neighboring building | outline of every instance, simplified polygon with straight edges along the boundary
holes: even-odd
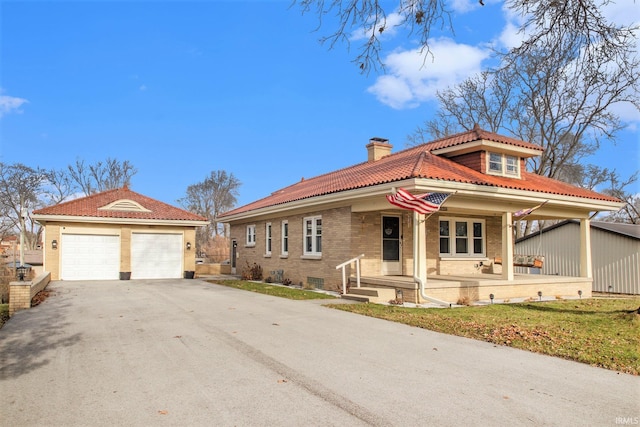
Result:
[[[591,221],[591,250],[593,274],[593,291],[629,294],[640,294],[640,225]],[[579,241],[580,225],[578,221],[572,220],[566,220],[516,241],[516,252],[521,253],[540,254],[545,257],[545,262],[540,270],[541,274],[569,276],[580,276],[580,264]]]
[[[24,264],[32,269],[35,275],[40,275],[43,271],[43,252],[40,248],[36,250],[24,250]],[[17,267],[21,265],[19,252],[16,252],[15,257],[12,252],[6,252],[2,257],[3,263],[6,267],[13,268]]]
[[[581,224],[581,238],[587,238],[591,212],[617,210],[624,205],[620,200],[527,172],[525,166],[527,158],[539,156],[544,149],[537,145],[485,131],[476,126],[473,130],[391,154],[392,147],[385,139],[373,138],[367,146],[368,160],[362,163],[292,184],[264,198],[221,215],[219,220],[230,225],[232,271],[240,272],[255,263],[261,266],[266,276],[281,276],[294,282],[318,287],[339,289],[342,285],[342,273],[336,267],[361,255],[361,270],[364,284],[403,290],[404,301],[422,302],[430,300],[488,299],[491,293],[498,299],[543,295],[576,295],[579,290],[590,296],[591,282],[590,246],[581,244],[581,272],[579,278],[516,276],[513,263],[513,213],[543,203],[527,219],[555,219],[578,218]],[[401,188],[415,194],[432,192],[451,193],[440,211],[427,217],[389,204],[386,197]],[[505,261],[499,266],[494,263],[496,256]],[[352,277],[356,269],[350,267],[349,272]]]
[[[107,191],[34,211],[31,217],[44,227],[44,269],[51,273],[51,280],[89,280],[171,278],[191,277],[195,267],[195,228],[206,225],[208,221],[202,217],[132,191],[125,187]]]

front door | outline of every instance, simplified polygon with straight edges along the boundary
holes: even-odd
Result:
[[[397,216],[382,216],[382,275],[402,275],[401,257],[402,245],[401,222],[401,217]]]

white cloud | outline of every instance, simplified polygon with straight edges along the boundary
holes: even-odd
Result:
[[[482,61],[489,57],[490,52],[482,48],[463,44],[458,44],[447,38],[430,40],[430,47],[434,57],[426,56],[417,49],[406,51],[398,51],[388,55],[384,62],[388,73],[378,78],[374,84],[367,89],[368,92],[374,94],[379,101],[395,109],[413,108],[426,101],[434,99],[436,91],[460,82],[481,70]]]
[[[0,95],[0,118],[6,114],[14,112],[21,113],[20,107],[28,102],[26,99],[4,95]]]
[[[141,91],[145,91],[147,90],[147,86],[143,84],[139,87],[140,92]]]

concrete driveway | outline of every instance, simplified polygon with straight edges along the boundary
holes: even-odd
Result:
[[[220,426],[324,426],[391,425],[401,426],[494,425],[601,425],[638,424],[640,413],[640,378],[550,357],[441,334],[322,307],[318,302],[286,300],[223,287],[196,280],[53,282],[49,287],[57,293],[36,308],[17,313],[0,331],[0,426],[50,425],[61,426],[131,425]]]

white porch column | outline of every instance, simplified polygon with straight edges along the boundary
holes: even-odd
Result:
[[[502,279],[507,280],[514,280],[514,272],[513,261],[514,249],[513,226],[512,212],[505,212],[502,216]]]
[[[413,221],[414,231],[413,235],[414,239],[414,243],[413,248],[414,252],[413,256],[414,268],[414,275],[420,278],[424,284],[426,284],[427,276],[426,253],[426,229],[424,221],[425,215],[413,211]]]
[[[581,277],[589,278],[593,278],[592,269],[591,244],[590,223],[590,219],[581,219],[580,222],[580,271]]]

